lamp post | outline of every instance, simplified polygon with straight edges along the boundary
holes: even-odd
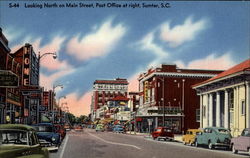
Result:
[[[53,85],[53,92],[52,90],[53,95],[53,99],[51,100],[53,100],[52,105],[52,112],[53,124],[54,122],[54,97],[56,96],[55,91],[56,88],[58,87],[63,88],[63,85]]]
[[[60,109],[60,113],[61,111],[60,116],[60,123],[65,123],[65,116],[66,106],[63,106],[64,104],[67,105],[67,102],[65,102],[61,104]]]
[[[40,63],[41,59],[47,55],[53,55],[53,59],[56,59],[57,57],[57,55],[55,51],[54,53],[48,52],[41,55],[39,51],[38,53],[38,80],[37,84],[38,82],[38,87],[40,87]],[[37,107],[37,120],[40,120],[38,118],[40,117],[39,114],[40,113],[39,108],[41,107]],[[42,106],[40,105],[38,104],[38,106]]]
[[[58,99],[58,108],[56,108],[57,113],[56,117],[58,117],[58,111],[61,112],[59,111],[60,107],[60,99],[64,98],[65,100],[66,98],[66,96],[60,96]],[[55,122],[55,119],[54,120]],[[57,120],[57,119],[56,118],[56,120]]]

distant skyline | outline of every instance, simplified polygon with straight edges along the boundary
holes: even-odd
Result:
[[[171,8],[116,8],[112,7],[96,8],[98,7],[90,8],[25,8],[24,3],[32,5],[32,3],[42,4],[44,1],[0,1],[0,24],[4,33],[9,41],[9,46],[13,53],[26,43],[32,44],[36,53],[57,52],[59,58],[55,60],[50,56],[42,57],[41,66],[40,82],[47,90],[52,89],[53,84],[64,84],[64,89],[57,89],[57,97],[64,95],[68,97],[60,102],[67,102],[71,112],[78,116],[82,114],[87,115],[90,111],[91,98],[93,82],[98,79],[114,79],[119,77],[128,79],[129,83],[129,91],[138,91],[138,75],[151,67],[159,66],[163,63],[175,64],[181,68],[225,70],[249,58],[250,56],[250,25],[250,2],[239,1],[229,2],[222,2],[216,1],[208,2],[182,2],[177,1],[169,2]],[[167,2],[161,1],[120,1],[112,1],[121,4],[142,3],[151,4],[164,4]],[[95,5],[97,1],[68,1],[77,4],[82,3]],[[46,1],[50,3],[63,4],[68,3],[66,1]],[[19,3],[19,8],[9,8],[10,4]],[[107,4],[107,1],[99,2]]]

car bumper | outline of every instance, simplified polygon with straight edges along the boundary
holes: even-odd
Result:
[[[49,146],[51,147],[47,147],[48,151],[56,151],[60,148],[59,147],[55,146]]]
[[[225,147],[229,147],[230,145],[231,144],[220,143],[216,143],[213,145],[218,146]]]

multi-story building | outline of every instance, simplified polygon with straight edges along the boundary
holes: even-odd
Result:
[[[15,59],[21,66],[22,70],[20,89],[22,96],[23,107],[24,119],[24,123],[28,124],[37,123],[38,123],[40,119],[39,112],[40,107],[42,98],[42,88],[39,87],[39,60],[35,53],[31,44],[26,43],[25,45],[12,54],[11,54]]]
[[[20,123],[22,122],[21,118],[22,114],[22,107],[19,88],[21,73],[22,75],[21,69],[21,65],[17,62],[15,60],[11,55],[10,52],[11,51],[9,47],[8,46],[8,41],[7,39],[2,32],[2,30],[0,27],[0,123]]]
[[[95,80],[94,84],[93,85],[93,94],[92,98],[91,109],[92,117],[96,117],[95,114],[96,110],[102,107],[107,104],[108,101],[118,96],[122,96],[125,97],[127,96],[128,86],[128,81],[125,79],[118,78],[114,80]],[[93,118],[92,119],[93,121]]]
[[[213,77],[217,74],[223,71],[209,70],[180,69],[175,65],[162,65],[154,69],[150,69],[146,72],[140,75],[139,78],[140,105],[136,115],[136,120],[137,128],[143,132],[147,132],[149,129],[159,126],[167,126],[174,129],[175,133],[180,133],[184,131],[189,128],[199,128],[199,121],[200,115],[199,108],[199,98],[196,94],[195,90],[191,86],[197,83],[199,83]],[[148,128],[150,124],[154,127],[152,128]]]
[[[238,136],[244,128],[250,128],[250,66],[250,59],[249,59],[225,71],[210,79],[198,84],[194,85],[194,89],[198,92],[197,93],[200,97],[200,127],[203,128],[209,126],[213,126],[229,128],[233,136]]]

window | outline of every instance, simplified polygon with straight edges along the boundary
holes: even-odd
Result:
[[[241,100],[241,115],[245,115],[246,114],[245,109],[246,111],[245,103],[244,99],[242,102]]]
[[[196,109],[196,122],[200,122],[200,109]]]

